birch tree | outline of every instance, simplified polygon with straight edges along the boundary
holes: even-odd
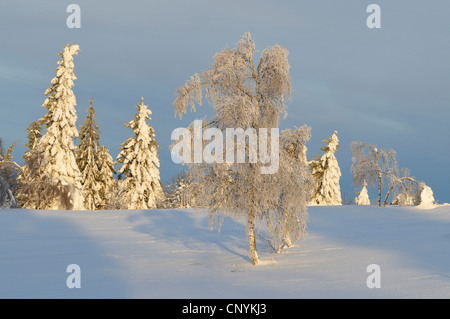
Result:
[[[385,207],[387,203],[389,196],[392,194],[395,199],[395,203],[401,205],[413,205],[416,203],[420,193],[420,191],[425,183],[418,181],[409,175],[409,170],[405,168],[398,170],[392,174],[390,174],[390,184],[385,196],[383,203],[383,207]]]
[[[362,187],[365,180],[369,186],[373,186],[377,185],[378,189],[378,206],[381,207],[381,190],[384,183],[389,182],[391,177],[397,173],[397,168],[396,153],[393,149],[385,150],[378,149],[377,146],[356,141],[351,143],[351,147],[353,154],[351,170],[353,177],[353,182],[356,187]]]
[[[275,239],[295,241],[305,232],[307,215],[306,204],[310,194],[304,183],[312,178],[305,162],[292,157],[292,149],[281,146],[279,152],[279,170],[273,174],[261,174],[261,168],[266,167],[261,161],[251,162],[248,155],[244,163],[233,161],[216,161],[212,163],[198,163],[191,166],[190,172],[193,180],[201,185],[199,201],[210,210],[210,227],[220,226],[222,216],[227,215],[246,223],[250,257],[253,264],[257,264],[259,259],[256,247],[256,239],[258,226],[267,226],[268,231],[273,233]],[[175,113],[181,118],[188,108],[196,112],[196,105],[202,105],[203,94],[215,112],[207,124],[224,131],[228,128],[241,128],[245,131],[248,129],[257,131],[261,128],[278,128],[281,117],[286,114],[286,104],[291,94],[291,84],[289,72],[288,51],[277,44],[262,51],[258,62],[255,57],[255,43],[247,32],[242,37],[235,49],[224,49],[214,55],[212,67],[200,74],[195,74],[182,86],[177,91],[174,103]],[[298,129],[294,134],[298,140],[304,142],[309,139],[308,131]],[[250,152],[251,148],[250,137],[245,140],[245,149]],[[277,137],[272,136],[266,146],[270,147]]]

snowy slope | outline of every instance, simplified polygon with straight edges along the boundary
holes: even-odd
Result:
[[[258,242],[258,250],[263,263],[254,267],[250,264],[244,226],[226,218],[220,233],[209,231],[207,214],[188,210],[103,211],[60,211],[0,210],[0,298],[450,298],[450,206],[442,206],[429,210],[392,207],[383,209],[372,206],[325,206],[309,208],[308,237],[280,254],[274,254],[264,242]],[[369,289],[366,285],[367,274],[366,269],[369,264],[378,264],[381,268],[381,288]],[[67,266],[75,263],[81,267],[81,288],[66,288]]]

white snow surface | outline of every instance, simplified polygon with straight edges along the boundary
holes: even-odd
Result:
[[[255,266],[250,263],[245,226],[226,217],[220,232],[208,230],[208,213],[188,209],[170,210],[102,211],[38,211],[19,209],[0,209],[0,298],[281,298],[450,298],[450,205],[440,205],[434,209],[426,210],[409,207],[394,207],[352,206],[323,206],[309,207],[308,236],[277,255],[262,241],[256,242],[261,263]],[[68,264],[78,264],[81,269],[81,288],[67,289],[66,280],[69,275],[66,271]],[[366,281],[369,275],[366,267],[371,264],[379,264],[381,271],[381,288],[367,288]]]

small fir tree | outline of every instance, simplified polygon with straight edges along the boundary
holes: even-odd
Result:
[[[156,208],[159,197],[163,193],[160,181],[158,151],[158,147],[153,128],[145,121],[150,119],[151,112],[144,103],[144,98],[141,98],[141,102],[136,105],[137,111],[134,120],[124,124],[132,130],[135,135],[125,141],[120,149],[121,151],[116,160],[116,164],[121,163],[122,165],[119,171],[119,178],[125,177],[125,188],[127,192],[128,201],[128,209],[147,209]]]
[[[103,210],[108,208],[112,193],[116,183],[116,181],[113,176],[116,172],[114,166],[113,158],[111,156],[106,146],[100,146],[98,153],[98,166],[99,168],[98,181],[100,185],[100,189],[99,193],[102,200],[101,207]]]
[[[30,123],[30,124],[27,128],[27,135],[28,143],[25,145],[28,149],[24,154],[23,158],[26,162],[30,157],[32,152],[36,147],[40,138],[41,138],[42,134],[42,124],[41,120],[37,120]]]
[[[93,100],[90,98],[90,105],[88,109],[88,114],[80,127],[79,137],[80,141],[79,145],[75,151],[75,155],[77,164],[82,176],[82,184],[84,196],[84,205],[87,210],[94,210],[100,208],[103,204],[103,200],[100,195],[101,187],[99,180],[99,163],[98,148],[100,147],[99,140],[99,128],[95,121],[95,111],[93,107]]]
[[[358,195],[355,199],[355,204],[358,205],[370,205],[370,200],[368,194],[367,188],[367,183],[364,181],[362,190],[358,193]]]
[[[319,158],[317,155],[310,163],[310,168],[316,181],[316,190],[312,202],[309,204],[316,205],[341,205],[342,201],[339,182],[340,180],[341,172],[335,154],[339,147],[339,141],[337,135],[338,131],[335,131],[328,140],[323,141],[328,144],[320,149],[325,153]]]

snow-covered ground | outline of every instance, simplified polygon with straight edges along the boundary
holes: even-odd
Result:
[[[258,249],[262,264],[254,266],[250,263],[244,226],[226,218],[220,232],[209,230],[207,213],[198,213],[192,210],[103,211],[36,211],[16,209],[0,210],[0,298],[450,298],[450,205],[428,210],[395,207],[379,208],[372,206],[329,206],[309,208],[308,237],[277,255],[263,242],[257,241]],[[67,289],[66,280],[70,273],[65,271],[70,263],[81,267],[81,288]],[[381,271],[381,288],[369,289],[366,284],[369,264],[379,264]]]

